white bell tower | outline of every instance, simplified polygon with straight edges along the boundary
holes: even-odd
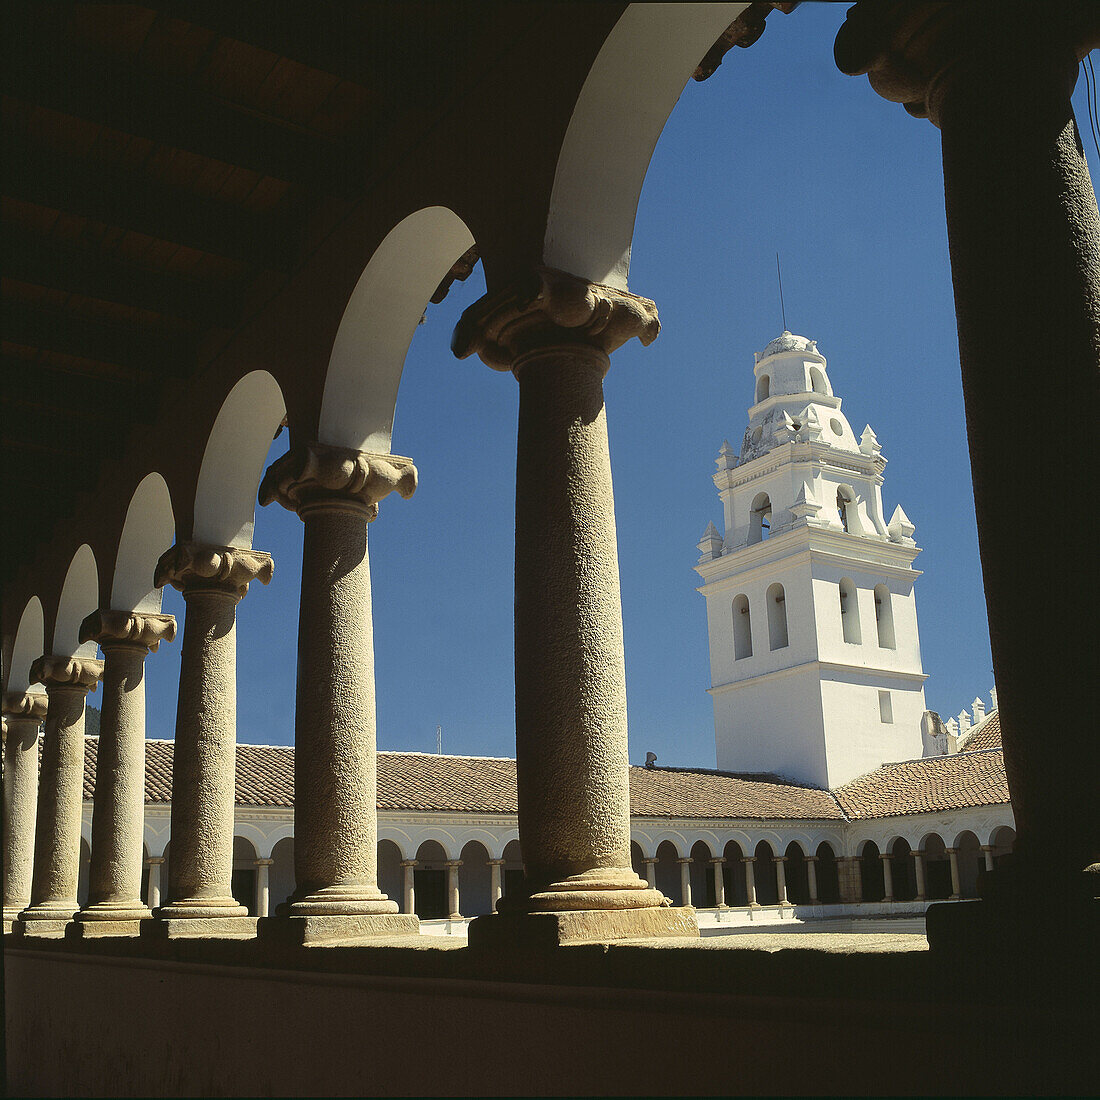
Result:
[[[914,528],[899,505],[886,523],[880,494],[886,460],[869,425],[857,441],[828,379],[825,360],[814,342],[786,331],[755,356],[755,396],[739,454],[726,442],[721,446],[714,481],[724,508],[724,536],[710,523],[699,544],[700,591],[706,598],[718,767],[726,771],[775,773],[819,787],[836,787],[887,762],[922,756],[921,720],[925,707],[914,590]]]

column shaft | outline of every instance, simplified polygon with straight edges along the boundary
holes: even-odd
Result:
[[[38,790],[38,733],[46,708],[45,695],[26,695],[22,697],[33,702],[33,716],[5,715],[7,731],[4,743],[3,804],[3,920],[15,920],[30,903],[34,861],[35,822]]]
[[[711,863],[713,875],[716,907],[721,908],[726,907],[724,880],[724,873],[725,859],[713,859]]]
[[[449,861],[444,864],[447,871],[447,888],[449,912],[449,918],[453,920],[462,919],[459,878],[458,871],[462,861]]]
[[[490,911],[495,912],[502,895],[502,874],[503,860],[490,860],[489,862],[491,873],[490,896]]]
[[[983,853],[985,870],[988,872],[994,869],[993,855],[994,847],[987,845],[982,845],[981,849]]]
[[[269,859],[256,859],[257,873],[257,917],[265,917],[269,916],[270,904],[269,869],[274,861]]]
[[[816,868],[817,860],[817,856],[808,856],[806,860],[809,893],[810,897],[810,903],[816,905],[820,903],[818,888]]]
[[[746,872],[746,886],[748,902],[750,907],[758,905],[755,886],[754,869],[755,857],[747,857],[742,859]]]
[[[645,867],[645,875],[648,886],[652,889],[656,889],[656,859],[644,859],[643,863]]]
[[[786,857],[776,857],[774,860],[777,872],[778,903],[782,905],[790,903],[788,901],[785,871]]]
[[[912,854],[914,859],[914,867],[916,879],[916,900],[921,901],[926,900],[926,895],[923,852],[919,850],[913,850]]]
[[[944,91],[937,121],[941,129],[947,221],[980,549],[999,699],[1005,765],[1018,832],[1016,856],[1033,867],[1046,892],[1059,889],[1055,861],[1071,874],[1100,860],[1100,802],[1095,798],[1094,778],[1100,771],[1100,740],[1083,725],[1075,726],[1052,754],[1033,733],[1047,721],[1052,697],[1069,713],[1087,713],[1093,704],[1092,683],[1060,599],[1020,599],[1050,567],[1043,539],[1022,538],[1010,513],[1022,501],[1042,501],[1043,514],[1074,516],[1091,491],[1096,454],[1089,433],[1074,432],[1058,446],[1056,460],[1031,462],[1008,478],[1004,471],[1018,467],[1016,448],[1003,427],[1026,405],[1029,425],[1057,423],[1067,393],[1096,395],[1100,347],[1100,219],[1069,98],[1079,66],[1068,44],[1058,49],[1036,42],[1028,29],[1017,27],[1029,62],[995,69],[983,64]],[[1066,561],[1092,561],[1096,552],[1090,524],[1069,522],[1060,527],[1060,551]],[[1097,585],[1085,585],[1073,601],[1072,618],[1078,624],[1098,620]],[[1056,364],[1057,382],[1047,374],[1044,364]]]
[[[182,645],[174,756],[168,901],[159,915],[174,917],[247,916],[247,908],[238,904],[232,894],[236,711],[236,593],[220,589],[184,587],[186,611]]]
[[[21,915],[24,922],[42,921],[52,923],[70,921],[77,909],[83,790],[85,698],[103,670],[101,662],[82,658],[44,657],[32,665],[31,678],[45,683],[48,698],[42,752],[30,907]]]
[[[88,906],[79,914],[79,920],[138,920],[152,915],[140,899],[143,855],[145,759],[145,703],[144,662],[148,649],[145,645],[104,644],[103,695],[94,798]]]
[[[894,895],[892,873],[892,863],[890,853],[882,853],[880,856],[883,870],[884,882],[884,901],[894,901]]]
[[[419,864],[415,859],[401,862],[403,870],[403,900],[402,913],[409,915],[415,914],[415,880],[414,875],[415,867]]]
[[[950,870],[952,889],[951,900],[958,899],[961,895],[960,879],[957,848],[946,848],[949,859]]]
[[[689,858],[677,860],[680,866],[680,878],[682,899],[681,904],[685,906],[692,906],[692,890],[690,876],[690,868],[692,860]]]
[[[161,901],[161,868],[164,862],[164,857],[153,857],[146,861],[149,870],[148,887],[148,893],[147,904],[151,911],[160,907]]]

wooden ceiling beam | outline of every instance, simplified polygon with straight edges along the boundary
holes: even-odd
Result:
[[[58,35],[50,20],[40,20],[16,6],[23,18],[6,19],[4,43],[0,48],[0,89],[4,94],[129,134],[330,194],[345,196],[354,192],[365,176],[365,158],[359,149],[344,147],[325,137],[220,98],[184,80],[172,79],[108,57],[88,55],[79,43]]]
[[[40,235],[21,231],[12,226],[3,226],[0,230],[0,273],[13,279],[110,302],[124,304],[179,318],[198,325],[231,328],[240,320],[243,295],[241,288],[216,285],[134,265],[102,253],[95,248],[57,243]]]
[[[61,211],[265,269],[286,273],[291,269],[296,246],[297,231],[286,214],[260,215],[215,199],[201,197],[131,172],[108,168],[85,160],[60,158],[34,148],[22,140],[6,138],[4,162],[0,183],[3,193],[22,201]]]

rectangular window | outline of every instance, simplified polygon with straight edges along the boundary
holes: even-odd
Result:
[[[878,691],[879,701],[880,719],[883,724],[892,724],[893,722],[891,693],[888,691]]]

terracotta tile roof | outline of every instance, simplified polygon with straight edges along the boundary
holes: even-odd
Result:
[[[630,767],[631,813],[636,816],[782,820],[839,820],[900,815],[1005,803],[1009,801],[1001,751],[989,749],[886,765],[832,792],[798,786],[774,777],[738,775],[714,771],[665,768]],[[515,760],[382,751],[378,755],[378,806],[385,811],[516,813]],[[236,804],[293,807],[293,747],[237,745]],[[146,741],[146,802],[170,803],[173,741]],[[86,738],[83,795],[91,801],[94,788],[98,738]]]
[[[991,749],[1000,749],[1002,745],[999,715],[999,711],[995,711],[979,726],[972,729],[968,734],[967,738],[961,742],[959,751],[966,753]]]
[[[888,764],[839,788],[833,793],[849,819],[885,817],[1007,803],[1009,794],[1002,753],[999,748]]]

